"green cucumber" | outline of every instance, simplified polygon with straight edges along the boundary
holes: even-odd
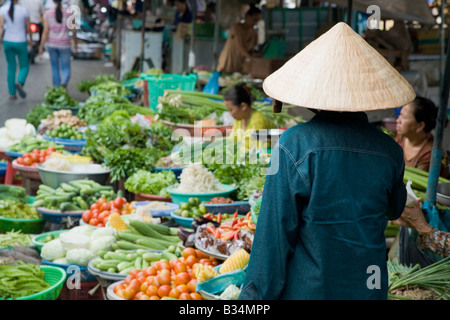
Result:
[[[113,251],[108,251],[104,256],[103,258],[106,260],[115,260],[128,261],[127,259],[127,255],[125,254],[120,253]]]
[[[177,259],[178,257],[174,254],[168,251],[164,251],[161,253],[162,259],[165,259],[169,261],[173,259]]]
[[[82,209],[71,202],[62,202],[59,207],[60,211],[64,212],[65,211],[81,211]]]
[[[64,182],[60,184],[60,188],[66,192],[72,192],[79,193],[80,189],[79,189],[75,187],[70,185],[71,184],[65,183]]]
[[[143,257],[144,260],[149,262],[154,261],[160,261],[158,260],[162,259],[162,254],[158,252],[148,252],[144,254]]]
[[[128,274],[133,270],[136,268],[133,266],[130,267],[125,269],[119,272],[121,274]]]
[[[149,248],[138,244],[136,244],[132,242],[124,240],[118,240],[116,243],[120,249],[132,250],[143,249],[147,249]]]
[[[120,263],[117,266],[117,268],[119,272],[130,267],[134,266],[134,261],[130,262],[128,261],[124,261]]]

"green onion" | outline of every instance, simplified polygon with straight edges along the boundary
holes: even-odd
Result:
[[[387,265],[388,265],[389,281],[389,293],[399,289],[408,289],[419,288],[432,291],[437,295],[437,299],[450,300],[450,258],[445,258],[426,267],[422,268],[418,264],[412,267],[408,267],[401,265],[395,260],[388,260]]]

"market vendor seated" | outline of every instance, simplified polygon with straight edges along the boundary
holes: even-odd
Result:
[[[261,112],[252,108],[252,103],[253,101],[250,89],[243,82],[229,88],[224,95],[224,102],[230,114],[235,119],[229,138],[234,138],[238,141],[236,142],[244,144],[247,151],[250,147],[251,135],[253,131],[264,129],[271,129],[275,128],[274,123]]]
[[[411,167],[429,171],[434,140],[432,132],[436,125],[437,109],[434,103],[429,99],[417,96],[415,100],[403,107],[396,123],[397,135],[395,139],[403,149],[405,165]],[[447,178],[449,173],[447,154],[446,156],[445,150],[442,155],[442,161],[441,165],[440,176]]]

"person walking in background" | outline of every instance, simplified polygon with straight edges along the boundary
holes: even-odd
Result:
[[[244,22],[239,22],[233,25],[230,31],[223,49],[220,54],[218,62],[217,71],[219,72],[231,74],[237,72],[244,74],[249,73],[253,51],[258,42],[258,33],[254,26],[262,19],[262,13],[260,9],[252,5],[246,13]]]
[[[26,98],[26,94],[23,89],[29,70],[28,48],[28,44],[31,44],[31,38],[29,12],[28,9],[18,3],[18,0],[14,0],[8,5],[2,6],[0,10],[0,35],[3,35],[3,45],[8,67],[7,75],[8,89],[11,101],[17,99],[16,92],[18,92],[21,98]],[[16,83],[16,80],[17,59],[19,63],[19,72]],[[8,29],[4,30],[5,22]]]
[[[69,32],[68,20],[71,15],[67,10],[62,7],[62,0],[54,0],[55,8],[47,11],[44,14],[44,28],[42,40],[40,46],[39,53],[42,54],[44,50],[44,45],[47,44],[47,48],[50,58],[53,85],[56,87],[67,87],[71,74],[71,55],[72,51],[71,46],[71,39]],[[76,53],[77,47],[76,29],[75,25],[71,29],[73,34],[74,44],[74,53]]]

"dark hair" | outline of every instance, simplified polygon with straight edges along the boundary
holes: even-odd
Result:
[[[424,131],[428,133],[432,131],[435,128],[437,115],[438,110],[435,104],[429,99],[420,96],[416,96],[416,97],[412,103],[414,107],[414,111],[413,113],[415,118],[417,122],[424,122],[425,126]]]
[[[60,25],[62,23],[63,13],[62,14],[61,0],[54,0],[54,1],[56,4],[55,14],[56,20]]]
[[[10,6],[9,11],[8,13],[11,19],[12,22],[14,19],[14,7],[15,5],[14,0],[11,0],[11,2]]]
[[[250,106],[252,105],[252,101],[253,101],[250,89],[248,88],[244,82],[231,86],[224,94],[224,100],[230,101],[235,105],[239,107],[240,107],[241,103],[246,103]]]
[[[262,11],[253,4],[251,4],[249,9],[246,13],[245,15],[248,16],[253,16],[258,14],[262,14]]]

